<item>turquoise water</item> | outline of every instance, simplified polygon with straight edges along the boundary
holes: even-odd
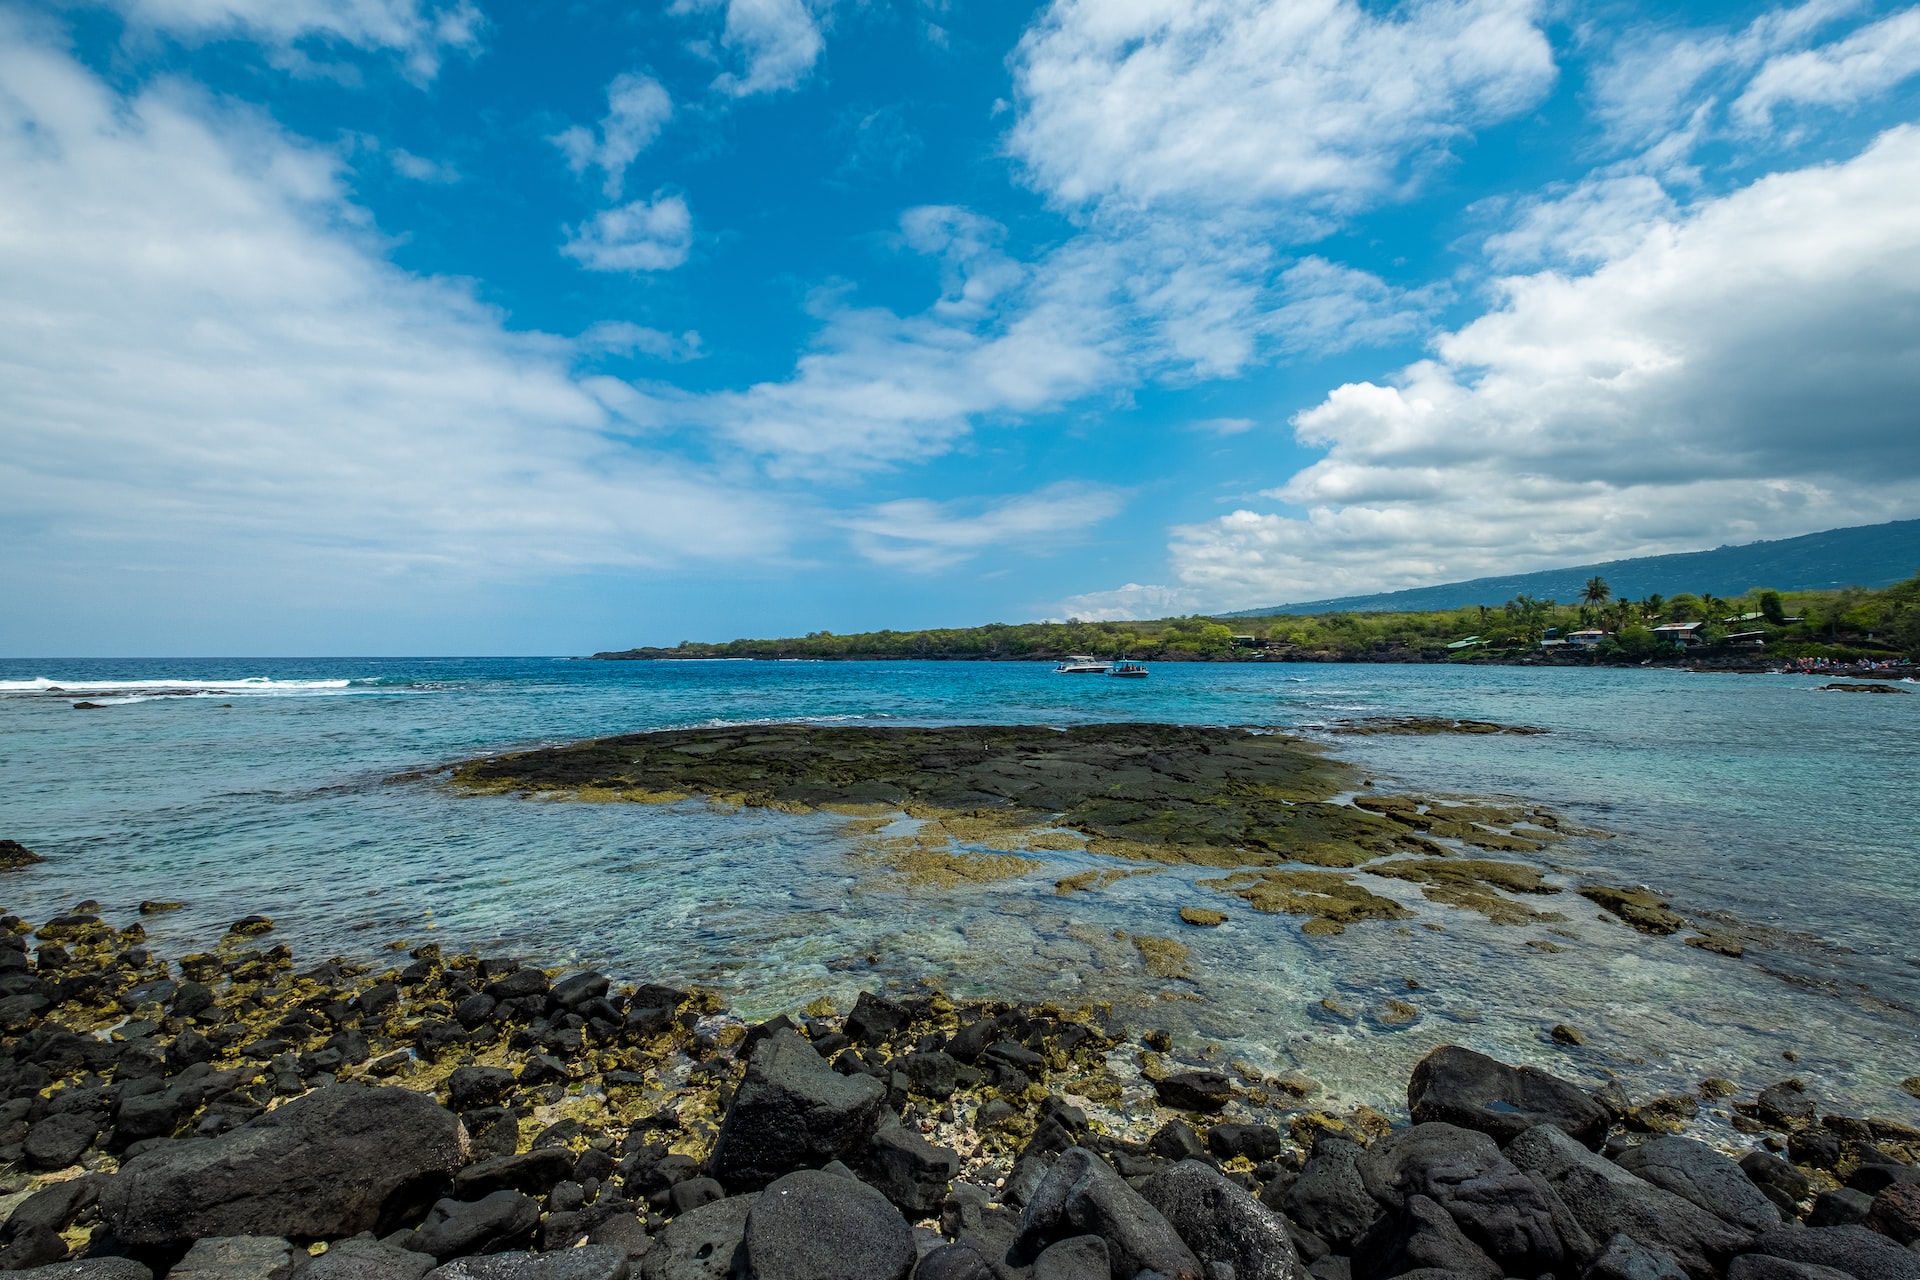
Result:
[[[1338,1101],[1390,1102],[1407,1065],[1436,1042],[1455,1041],[1597,1081],[1616,1071],[1640,1095],[1719,1074],[1754,1086],[1793,1073],[1842,1106],[1920,1120],[1897,1081],[1920,1072],[1920,966],[1914,948],[1920,696],[1833,695],[1810,677],[1693,675],[1674,671],[1311,665],[1160,665],[1146,682],[1054,676],[1045,664],[595,663],[559,659],[0,661],[0,831],[48,857],[46,865],[0,877],[0,904],[38,920],[92,896],[120,921],[145,897],[184,900],[187,909],[145,921],[165,948],[206,944],[238,914],[265,910],[301,956],[372,953],[392,938],[531,953],[550,963],[596,963],[626,978],[712,982],[755,1015],[789,1008],[812,997],[928,976],[973,994],[1115,1000],[1132,1023],[1175,1029],[1183,1053],[1307,1071]],[[1033,876],[952,891],[904,891],[849,858],[849,836],[829,817],[453,796],[429,770],[474,754],[646,728],[798,718],[910,722],[1156,720],[1277,726],[1318,735],[1386,790],[1527,798],[1611,837],[1572,840],[1545,855],[1562,885],[1581,877],[1655,885],[1684,913],[1726,912],[1758,939],[1739,961],[1624,930],[1569,892],[1533,902],[1571,917],[1557,930],[1493,926],[1392,881],[1368,886],[1407,902],[1417,921],[1358,925],[1336,938],[1303,937],[1296,918],[1260,915],[1192,884],[1215,873],[1175,869],[1070,898],[1052,892],[1055,878],[1104,862],[1081,854],[1054,854]],[[1340,720],[1411,713],[1540,725],[1542,736],[1352,737],[1322,731]],[[1191,948],[1189,980],[1151,979],[1119,931],[1177,937]],[[1232,919],[1216,931],[1180,926],[1178,907],[1219,905]],[[1545,1037],[1556,1021],[1580,1027],[1588,1045],[1568,1050]],[[1415,1006],[1410,1026],[1385,1015],[1389,998]]]

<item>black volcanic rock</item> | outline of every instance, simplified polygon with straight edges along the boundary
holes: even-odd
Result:
[[[755,1049],[722,1126],[711,1161],[713,1175],[730,1190],[757,1189],[787,1173],[841,1159],[857,1158],[872,1140],[887,1093],[886,1086],[864,1074],[843,1075],[835,1071],[795,1032],[783,1029],[767,1037]]]
[[[1438,1121],[1485,1132],[1504,1144],[1538,1124],[1553,1124],[1591,1149],[1598,1149],[1609,1127],[1609,1113],[1582,1088],[1531,1067],[1515,1068],[1458,1046],[1440,1046],[1416,1064],[1408,1085],[1409,1110],[1415,1122]]]
[[[401,1089],[345,1084],[314,1091],[219,1137],[165,1143],[130,1160],[102,1191],[101,1211],[116,1238],[132,1245],[159,1245],[210,1236],[263,1235],[307,1239],[335,1238],[392,1226],[431,1202],[446,1188],[462,1157],[459,1124],[453,1114],[424,1096]]]

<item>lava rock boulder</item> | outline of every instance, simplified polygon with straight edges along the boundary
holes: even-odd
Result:
[[[1284,1221],[1210,1166],[1189,1159],[1149,1177],[1139,1188],[1140,1194],[1165,1219],[1203,1264],[1224,1263],[1232,1267],[1235,1280],[1305,1280],[1305,1269],[1298,1258]]]
[[[839,1159],[858,1158],[872,1140],[887,1093],[885,1084],[865,1074],[840,1075],[797,1033],[782,1028],[765,1038],[754,1050],[743,1080],[728,1110],[712,1156],[712,1175],[732,1191],[759,1189],[784,1174]]]
[[[884,1195],[854,1179],[817,1170],[802,1170],[773,1181],[759,1197],[747,1217],[744,1238],[745,1280],[905,1280],[917,1257],[911,1228]]]
[[[1029,1256],[1037,1256],[1046,1246],[1077,1235],[1098,1234],[1107,1244],[1114,1275],[1134,1276],[1144,1271],[1157,1273],[1169,1280],[1204,1280],[1203,1266],[1169,1221],[1096,1154],[1084,1147],[1071,1148],[1059,1156],[1024,1208],[1020,1224],[1019,1249]]]
[[[133,1158],[102,1188],[101,1211],[115,1238],[130,1245],[153,1246],[212,1236],[258,1235],[328,1240],[396,1226],[444,1193],[462,1158],[461,1129],[453,1114],[422,1095],[402,1089],[343,1084],[314,1091],[219,1137],[163,1143]]]
[[[1537,1125],[1553,1125],[1593,1150],[1605,1140],[1610,1121],[1609,1113],[1589,1094],[1575,1085],[1532,1067],[1515,1068],[1459,1046],[1440,1046],[1416,1064],[1408,1084],[1409,1111],[1415,1122],[1439,1121],[1486,1133],[1504,1144]]]
[[[1622,1168],[1713,1213],[1733,1225],[1756,1234],[1780,1227],[1781,1219],[1778,1209],[1733,1160],[1692,1139],[1667,1135],[1621,1153],[1616,1163]]]

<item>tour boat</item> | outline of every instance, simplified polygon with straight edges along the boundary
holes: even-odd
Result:
[[[1131,662],[1123,661],[1111,667],[1107,672],[1108,676],[1127,678],[1146,678],[1149,674],[1148,669],[1143,665]]]
[[[1107,663],[1091,655],[1070,655],[1054,669],[1055,673],[1074,674],[1102,674],[1107,672],[1109,668]]]

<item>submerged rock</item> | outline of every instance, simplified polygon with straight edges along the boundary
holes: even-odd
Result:
[[[1413,913],[1391,899],[1369,892],[1350,877],[1333,871],[1242,870],[1222,879],[1199,881],[1199,886],[1240,897],[1258,911],[1307,916],[1306,932],[1325,935],[1342,933],[1346,925],[1369,919],[1394,920],[1411,918]]]
[[[1214,1071],[1189,1071],[1169,1074],[1153,1083],[1158,1100],[1165,1106],[1195,1112],[1217,1112],[1224,1108],[1233,1097],[1232,1084],[1224,1074]]]
[[[1579,893],[1638,931],[1654,935],[1670,935],[1687,925],[1685,919],[1669,910],[1665,901],[1644,887],[1627,887],[1587,884],[1579,887]]]

